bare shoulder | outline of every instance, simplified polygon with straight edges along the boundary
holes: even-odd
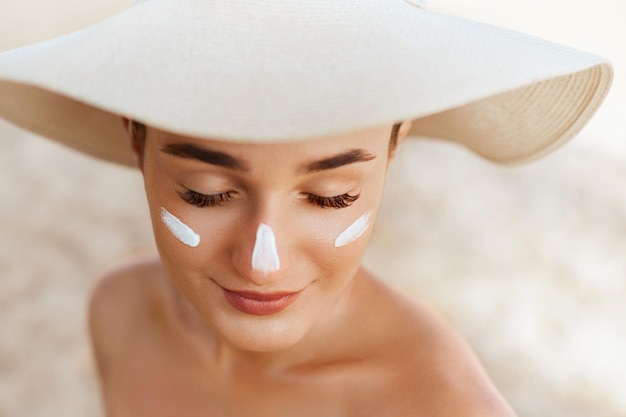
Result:
[[[400,370],[391,378],[396,389],[390,395],[397,396],[396,401],[402,408],[402,412],[411,412],[411,415],[426,415],[430,417],[515,417],[515,413],[494,386],[473,351],[457,332],[439,313],[418,298],[409,298],[383,286],[383,292],[387,293],[389,302],[389,319],[395,318],[396,326],[391,326],[389,352],[394,352],[391,357],[394,364],[391,368]]]
[[[101,379],[105,379],[114,358],[121,354],[131,336],[136,329],[144,327],[164,291],[164,282],[165,274],[158,256],[154,254],[129,259],[119,263],[104,273],[93,288],[89,304],[88,315],[89,329],[96,363]]]

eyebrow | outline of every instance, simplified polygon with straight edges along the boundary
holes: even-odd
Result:
[[[226,153],[213,150],[187,143],[182,143],[180,144],[169,144],[162,147],[161,151],[167,154],[183,158],[197,160],[205,163],[222,167],[233,170],[245,172],[249,170],[248,166],[242,161]]]
[[[366,162],[374,159],[377,157],[369,153],[362,149],[353,149],[337,155],[308,163],[298,170],[307,173],[320,172],[318,171],[328,170],[359,162]]]
[[[161,151],[167,154],[187,159],[191,159],[237,171],[248,172],[249,168],[245,162],[238,159],[233,156],[223,152],[212,150],[187,143],[181,143],[177,144],[169,144],[162,147]],[[369,153],[362,149],[354,149],[326,158],[307,163],[298,169],[298,172],[311,173],[338,168],[352,163],[365,162],[375,159],[377,157]]]

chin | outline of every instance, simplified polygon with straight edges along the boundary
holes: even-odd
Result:
[[[305,336],[310,326],[307,325],[300,320],[294,320],[294,318],[287,318],[276,316],[265,316],[263,317],[248,317],[236,322],[231,322],[231,326],[224,326],[225,323],[215,327],[215,331],[234,348],[245,351],[254,352],[277,352],[286,350],[298,344]]]

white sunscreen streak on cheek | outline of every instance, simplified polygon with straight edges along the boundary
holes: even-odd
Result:
[[[160,212],[161,218],[163,222],[174,236],[183,243],[191,247],[197,247],[200,242],[200,238],[198,234],[176,217],[167,211],[165,208],[161,207]]]
[[[353,223],[343,232],[336,239],[334,244],[337,248],[345,246],[355,241],[362,236],[364,232],[369,228],[369,222],[370,212],[363,215]]]
[[[279,270],[280,266],[280,260],[277,252],[275,236],[271,228],[267,224],[261,223],[257,230],[255,244],[252,255],[252,266],[253,270],[260,271],[265,274]]]

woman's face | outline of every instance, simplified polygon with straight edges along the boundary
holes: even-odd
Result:
[[[240,349],[252,351],[276,351],[294,345],[318,322],[336,313],[348,293],[360,263],[380,203],[388,165],[391,125],[353,133],[293,143],[251,144],[189,138],[148,128],[143,159],[145,184],[157,246],[165,268],[179,291],[195,308],[218,338]]]

